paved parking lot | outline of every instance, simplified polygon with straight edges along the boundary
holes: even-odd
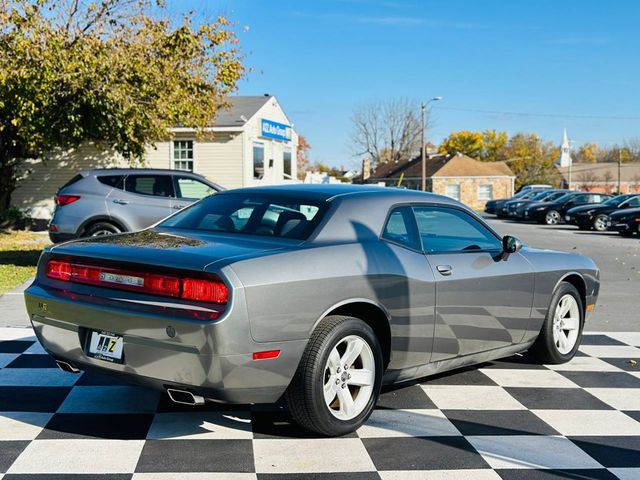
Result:
[[[434,377],[422,382],[384,393],[370,421],[356,433],[340,439],[317,438],[291,424],[285,410],[277,406],[229,407],[208,404],[203,407],[183,407],[170,403],[166,396],[91,373],[76,375],[60,372],[36,342],[29,328],[0,328],[0,479],[56,479],[55,474],[85,474],[68,478],[115,479],[195,478],[200,479],[298,479],[303,478],[404,479],[499,479],[567,478],[580,479],[640,479],[640,367],[629,360],[640,361],[640,336],[636,312],[640,312],[640,241],[601,234],[589,234],[565,227],[525,225],[491,219],[491,223],[501,232],[514,234],[533,246],[577,251],[594,257],[602,271],[602,293],[579,355],[569,364],[558,366],[537,366],[525,354]],[[0,299],[4,323],[27,326],[19,293]],[[11,302],[12,309],[4,308],[1,302]]]

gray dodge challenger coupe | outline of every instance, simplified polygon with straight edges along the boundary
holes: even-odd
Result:
[[[349,433],[368,420],[382,385],[398,383],[528,350],[544,364],[570,361],[579,347],[585,317],[593,310],[599,290],[599,271],[592,260],[579,255],[529,248],[510,235],[502,238],[477,215],[455,200],[433,194],[374,186],[294,185],[233,190],[215,194],[141,232],[72,241],[47,248],[39,261],[37,278],[24,295],[31,320],[39,341],[65,371],[98,370],[166,391],[175,402],[197,404],[210,400],[232,403],[266,403],[285,399],[295,420],[308,429],[330,436]]]

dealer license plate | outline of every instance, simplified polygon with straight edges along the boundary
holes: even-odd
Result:
[[[111,362],[121,363],[123,355],[123,337],[118,335],[107,332],[92,331],[91,334],[88,350],[88,355],[92,357]]]

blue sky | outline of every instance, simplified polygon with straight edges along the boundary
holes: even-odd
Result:
[[[575,143],[596,142],[604,146],[640,136],[640,32],[640,2],[632,0],[601,1],[595,0],[322,0],[311,1],[217,0],[173,3],[172,9],[192,8],[203,15],[226,14],[238,23],[247,65],[254,69],[240,87],[240,94],[276,94],[298,132],[306,136],[312,147],[311,159],[334,165],[356,166],[361,161],[353,156],[349,140],[352,111],[357,105],[380,99],[406,97],[415,100],[417,112],[420,100],[438,96],[445,98],[432,109],[433,124],[428,133],[429,139],[439,141],[451,131],[492,129],[533,132],[559,143],[564,126]],[[589,117],[632,117],[625,119]]]

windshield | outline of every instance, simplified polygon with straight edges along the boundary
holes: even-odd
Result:
[[[566,192],[554,192],[551,194],[546,198],[545,197],[545,201],[549,202],[557,200],[567,194]]]
[[[327,206],[326,202],[295,198],[266,196],[247,192],[241,193],[215,195],[202,200],[191,207],[167,219],[158,226],[163,228],[197,230],[202,231],[249,235],[255,235],[303,240],[307,238],[318,224]]]
[[[555,192],[549,191],[544,191],[546,192],[541,192],[531,198],[531,200],[538,201],[545,199],[545,200],[551,197]]]
[[[619,205],[634,195],[620,195],[611,198],[602,203],[602,205],[613,206],[617,206]]]
[[[572,192],[570,193],[565,193],[552,201],[559,203],[563,203],[570,199],[575,194]]]

